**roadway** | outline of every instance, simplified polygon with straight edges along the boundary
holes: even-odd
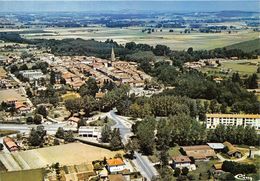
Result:
[[[115,121],[116,123],[113,127],[112,125],[112,129],[117,128],[119,128],[121,137],[122,139],[123,144],[127,144],[129,137],[133,135],[132,131],[131,130],[132,124],[131,124],[127,121],[121,118],[115,114],[115,110],[113,110],[108,113],[108,118],[109,118]]]
[[[148,158],[148,157],[141,154],[135,151],[134,154],[135,160],[134,158],[133,162],[141,173],[148,181],[159,175],[157,171],[153,166],[153,164]],[[133,135],[132,130],[131,132],[132,123],[115,114],[115,110],[113,110],[108,113],[108,117],[111,119],[112,119],[117,123],[111,128],[119,128],[122,139],[123,144],[126,144],[128,141],[129,137]]]
[[[22,133],[29,133],[32,128],[35,128],[39,125],[31,124],[33,125],[21,124],[0,124],[0,128],[3,130],[11,130],[18,131]],[[55,134],[58,128],[61,127],[63,127],[67,124],[65,123],[56,123],[52,124],[44,123],[40,125],[42,125],[42,127],[43,125],[48,134]]]

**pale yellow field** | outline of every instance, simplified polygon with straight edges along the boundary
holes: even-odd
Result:
[[[52,164],[58,162],[62,165],[71,165],[85,163],[92,163],[92,161],[97,160],[103,160],[105,156],[106,158],[110,158],[114,157],[117,153],[124,153],[121,151],[112,151],[105,149],[81,143],[72,143],[68,144],[49,147],[31,150],[20,152],[18,152],[16,157],[20,157],[26,162],[29,164],[30,168],[37,168]]]

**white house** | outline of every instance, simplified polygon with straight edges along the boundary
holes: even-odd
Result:
[[[182,168],[186,167],[189,168],[191,166],[192,162],[188,156],[184,156],[182,155],[180,156],[172,157],[173,165],[174,168]]]
[[[24,70],[19,72],[23,77],[27,78],[31,81],[32,80],[37,80],[42,78],[46,78],[45,77],[41,70],[39,69],[35,70]]]
[[[78,131],[79,135],[79,136],[86,137],[93,137],[100,138],[101,136],[101,127],[95,126],[80,126]]]
[[[123,160],[120,158],[115,158],[107,160],[107,168],[110,173],[115,173],[120,172],[126,169],[127,169],[125,164]]]

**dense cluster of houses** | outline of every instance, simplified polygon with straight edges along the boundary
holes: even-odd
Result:
[[[62,77],[66,82],[66,84],[70,85],[72,88],[77,89],[86,81],[87,77],[91,76],[96,80],[99,85],[101,85],[106,81],[112,81],[118,84],[128,84],[133,87],[140,87],[144,86],[145,80],[149,80],[152,78],[143,72],[137,69],[137,64],[134,62],[116,61],[116,58],[114,56],[113,50],[112,48],[111,60],[102,59],[94,57],[78,56],[69,56],[55,57],[54,60],[50,62],[50,67],[58,73],[57,80],[60,80]]]

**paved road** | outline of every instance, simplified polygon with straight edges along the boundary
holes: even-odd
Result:
[[[128,141],[129,137],[133,135],[133,133],[131,131],[131,127],[132,125],[130,123],[116,115],[114,110],[113,110],[108,113],[108,117],[116,122],[116,123],[113,127],[112,125],[112,129],[115,128],[119,128],[122,139],[123,144],[126,144]]]
[[[29,133],[31,129],[37,127],[37,125],[18,124],[0,124],[0,128],[4,130],[12,130],[19,131],[23,133]],[[58,128],[61,127],[63,127],[67,124],[65,123],[61,123],[51,124],[44,123],[40,125],[42,125],[42,127],[43,125],[48,134],[55,134]]]
[[[157,176],[158,175],[159,175],[157,171],[153,166],[152,162],[145,156],[144,156],[137,152],[135,152],[134,155],[136,159],[133,160],[133,162],[139,170],[144,177],[146,177],[147,180],[152,180],[152,178]],[[108,117],[112,119],[116,122],[116,125],[113,126],[113,128],[118,128],[120,129],[120,133],[122,138],[122,142],[125,144],[127,143],[130,136],[134,134],[132,132],[131,130],[132,124],[128,121],[116,115],[114,110],[113,110],[108,113]]]

